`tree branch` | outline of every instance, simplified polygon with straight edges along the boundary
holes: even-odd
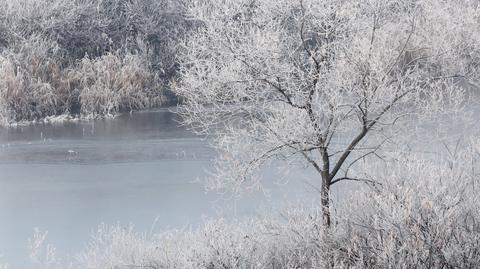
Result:
[[[362,182],[369,183],[375,186],[376,185],[382,185],[382,184],[376,181],[367,179],[360,178],[344,177],[340,177],[342,178],[338,178],[332,181],[331,181],[330,185],[332,185],[339,182],[347,180],[348,181],[357,181]]]

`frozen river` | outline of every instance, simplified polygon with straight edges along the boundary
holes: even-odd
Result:
[[[230,218],[253,214],[260,208],[277,208],[289,202],[313,199],[319,195],[302,180],[313,177],[308,171],[298,171],[295,183],[290,183],[288,188],[281,187],[274,169],[267,173],[267,185],[271,191],[271,197],[260,193],[250,194],[238,201],[220,199],[216,194],[205,193],[203,185],[194,181],[204,178],[215,154],[206,141],[180,126],[175,115],[167,110],[155,111],[121,115],[113,119],[57,124],[41,124],[0,130],[0,263],[7,262],[14,268],[25,268],[28,258],[27,239],[32,236],[34,227],[49,231],[49,242],[55,246],[61,256],[80,251],[88,241],[92,230],[102,223],[127,225],[132,222],[139,231],[148,231],[157,218],[155,229],[180,228],[199,225],[204,217],[224,216]]]

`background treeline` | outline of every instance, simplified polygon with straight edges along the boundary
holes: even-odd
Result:
[[[147,108],[175,101],[175,97],[168,92],[168,82],[176,73],[175,57],[178,41],[190,27],[184,16],[181,1],[166,0],[20,0],[16,1],[0,0],[0,91],[0,120],[5,123],[27,120],[33,120],[60,114],[81,114],[85,116],[109,115],[118,112]]]

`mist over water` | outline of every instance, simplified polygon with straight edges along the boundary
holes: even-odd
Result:
[[[296,180],[288,182],[279,176],[275,167],[264,171],[266,187],[270,192],[265,195],[261,192],[246,194],[239,200],[227,199],[213,193],[206,193],[202,184],[195,180],[205,178],[207,169],[211,168],[215,153],[204,139],[195,135],[179,125],[177,115],[167,110],[161,110],[121,115],[113,119],[47,124],[39,124],[0,130],[0,246],[1,262],[7,262],[14,268],[25,268],[28,263],[27,239],[32,236],[34,227],[49,231],[48,241],[57,248],[59,256],[78,253],[87,243],[91,232],[101,223],[127,225],[132,222],[139,231],[150,231],[155,221],[154,231],[173,228],[197,227],[204,218],[225,217],[232,219],[255,214],[259,210],[286,206],[288,202],[303,201],[307,204],[319,195],[305,181],[317,178],[312,171],[299,167],[290,171],[290,177]]]

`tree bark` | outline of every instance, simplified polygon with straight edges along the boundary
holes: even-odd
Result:
[[[321,191],[321,201],[324,224],[328,229],[331,225],[330,202],[330,197],[329,199],[330,191],[331,180],[330,173],[330,161],[327,148],[323,146],[320,151],[323,163],[321,173],[322,182]]]
[[[330,200],[329,196],[330,192],[330,185],[328,182],[328,178],[324,178],[322,174],[321,200],[322,210],[322,211],[324,223],[327,228],[330,228],[331,224],[330,205]]]
[[[326,149],[323,149],[322,154],[323,164],[323,168],[321,174],[322,179],[321,194],[321,201],[323,217],[325,226],[329,229],[331,224],[330,205],[330,187],[331,183],[329,170],[330,170],[329,160],[328,153]]]

